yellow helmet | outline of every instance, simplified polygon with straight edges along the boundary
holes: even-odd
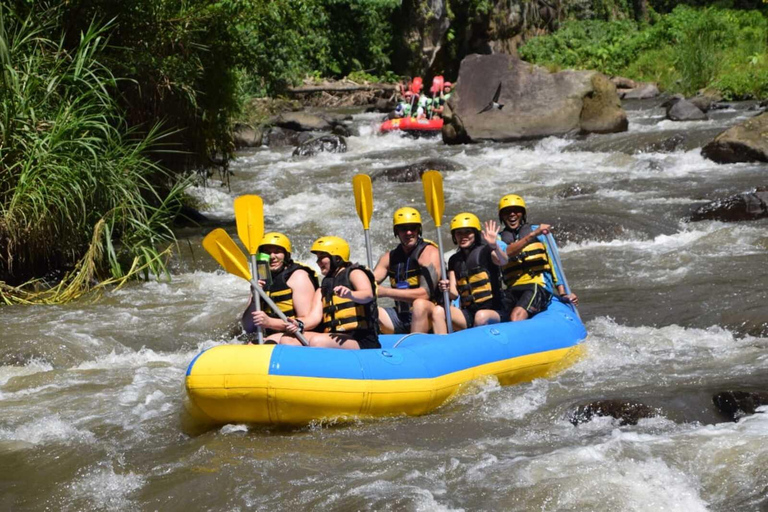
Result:
[[[409,207],[402,207],[395,211],[393,215],[393,227],[395,236],[397,236],[397,226],[408,224],[417,224],[421,227],[422,222],[420,214],[415,208]]]
[[[476,238],[475,243],[479,243],[479,233],[483,230],[479,219],[475,214],[464,212],[455,216],[452,220],[450,225],[450,229],[454,243],[456,244],[457,242],[454,232],[455,230],[465,228],[471,228],[476,230]]]
[[[521,196],[513,194],[509,194],[504,196],[500,199],[498,209],[498,213],[499,221],[503,224],[505,223],[504,219],[501,213],[505,208],[514,207],[518,207],[523,209],[522,222],[524,225],[527,220],[527,210],[525,202]]]
[[[502,197],[499,202],[498,208],[499,212],[504,209],[513,206],[522,208],[526,211],[526,206],[525,202],[521,196],[513,194],[509,194]]]
[[[265,234],[259,244],[259,252],[263,252],[261,250],[262,246],[269,245],[279,246],[285,250],[288,254],[292,253],[292,246],[290,241],[288,237],[282,233],[276,232],[270,232]]]
[[[310,250],[312,253],[323,252],[330,254],[332,256],[338,256],[343,261],[347,263],[349,262],[350,250],[348,243],[342,238],[334,236],[326,236],[317,239],[312,245]]]

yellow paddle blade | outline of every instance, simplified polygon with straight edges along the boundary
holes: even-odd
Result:
[[[372,186],[370,176],[363,174],[358,174],[353,177],[352,181],[357,213],[363,225],[364,229],[369,229],[370,221],[372,214],[373,207]]]
[[[246,248],[249,254],[256,254],[258,251],[258,247],[264,235],[263,210],[263,201],[258,195],[243,195],[234,199],[234,206],[238,235],[241,241]]]
[[[202,244],[205,249],[227,272],[244,279],[250,281],[251,274],[248,268],[248,262],[246,257],[241,250],[227,233],[222,228],[217,228],[210,232],[203,240]]]
[[[430,170],[423,173],[422,177],[422,181],[427,209],[435,223],[436,227],[440,227],[444,209],[443,181],[440,172],[435,170]]]

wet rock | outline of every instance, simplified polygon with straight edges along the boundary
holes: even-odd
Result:
[[[626,115],[621,107],[621,103],[616,93],[616,89],[603,74],[594,74],[591,78],[593,89],[583,97],[583,106],[580,118],[580,129],[582,133],[613,133],[627,130],[628,122]]]
[[[347,151],[347,145],[344,137],[337,135],[325,135],[320,137],[314,138],[304,142],[294,150],[292,156],[312,156],[320,152],[343,153]]]
[[[342,124],[341,124],[334,126],[332,130],[332,134],[347,137],[351,136],[351,132],[348,127]]]
[[[457,85],[446,110],[443,138],[446,143],[452,144],[467,141],[513,141],[578,132],[593,132],[608,133],[626,131],[628,124],[614,85],[605,76],[593,71],[581,71],[567,70],[552,74],[543,68],[531,65],[514,56],[503,54],[482,55],[474,54],[462,59]]]
[[[567,198],[571,197],[584,195],[593,194],[597,191],[597,187],[589,185],[575,183],[573,184],[568,184],[564,187],[559,190],[556,195],[560,198]]]
[[[238,123],[234,125],[233,134],[233,141],[236,148],[248,148],[261,146],[263,137],[262,131],[247,124]]]
[[[610,78],[610,79],[613,84],[619,89],[633,89],[638,87],[638,82],[628,78],[619,76],[614,76]]]
[[[311,114],[304,112],[290,112],[281,114],[275,119],[273,124],[281,128],[298,131],[330,131],[332,128],[332,123],[320,116]]]
[[[661,93],[657,85],[653,83],[647,83],[643,84],[640,84],[634,88],[618,92],[621,99],[648,99],[657,97]]]
[[[569,414],[569,420],[574,426],[591,421],[595,417],[604,417],[609,416],[619,420],[619,425],[636,425],[640,419],[645,418],[655,417],[659,415],[659,410],[641,403],[618,400],[600,400],[584,405],[579,406]]]
[[[755,162],[754,161],[768,162],[768,111],[758,115],[732,127],[720,134],[712,141],[703,147],[702,152],[703,156],[718,163]]]
[[[697,95],[688,99],[688,101],[697,107],[703,112],[705,113],[712,109],[718,109],[718,102],[722,101],[722,97],[717,91],[700,91]]]
[[[724,391],[714,395],[712,399],[715,406],[721,414],[732,421],[737,421],[742,417],[754,414],[757,408],[764,405],[768,405],[768,392],[759,391],[755,392],[741,391]]]
[[[375,103],[366,109],[366,112],[390,113],[396,108],[397,104],[394,100],[390,100],[383,98],[378,98]]]
[[[277,127],[271,127],[267,132],[265,136],[266,138],[266,144],[270,147],[298,146],[299,144],[298,138],[300,133],[296,131]]]
[[[352,115],[348,114],[337,113],[331,112],[324,112],[317,115],[327,122],[333,127],[338,125],[342,125],[346,122],[352,121],[353,119]]]
[[[461,170],[462,167],[447,159],[428,159],[411,164],[383,169],[377,170],[371,174],[372,180],[383,179],[388,181],[401,183],[408,182],[415,182],[419,181],[422,174],[428,170],[437,170],[443,172]]]
[[[707,120],[708,118],[706,114],[694,104],[684,99],[677,99],[677,101],[671,101],[666,113],[668,119],[675,121],[690,121]]]
[[[768,217],[768,187],[761,187],[753,191],[735,195],[727,198],[717,200],[700,207],[691,215],[690,221],[715,220],[726,222],[733,222],[758,219]]]

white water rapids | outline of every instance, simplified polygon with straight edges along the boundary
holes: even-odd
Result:
[[[219,220],[234,235],[232,199],[242,193],[258,193],[265,201],[265,227],[290,234],[296,259],[315,265],[307,249],[314,238],[331,233],[350,240],[353,260],[365,261],[363,230],[355,213],[351,176],[427,158],[448,159],[463,169],[444,173],[446,217],[472,210],[484,220],[495,218],[498,199],[506,193],[520,193],[528,201],[530,223],[553,223],[569,282],[580,298],[588,333],[585,358],[553,378],[501,389],[493,380],[480,382],[430,415],[338,424],[316,424],[296,431],[232,425],[191,437],[180,424],[185,366],[203,348],[233,341],[229,333],[248,297],[248,284],[219,270],[199,245],[204,229],[182,229],[172,282],[134,283],[95,302],[53,307],[0,308],[0,506],[5,510],[543,510],[649,511],[764,510],[768,507],[768,420],[766,409],[733,423],[715,413],[711,395],[729,389],[768,390],[768,222],[685,222],[693,208],[766,183],[767,164],[718,165],[701,157],[698,148],[661,153],[627,151],[640,137],[718,131],[752,114],[739,104],[704,123],[670,123],[653,103],[638,103],[630,111],[630,133],[589,137],[585,142],[554,138],[522,144],[443,145],[440,140],[374,135],[374,114],[354,116],[361,135],[348,138],[349,152],[291,159],[289,149],[261,149],[242,154],[234,164],[231,193],[216,181],[195,192],[209,217]],[[421,183],[398,183],[374,181],[373,248],[377,255],[394,246],[390,215],[400,205],[416,206],[426,218]],[[657,415],[630,426],[605,416],[574,427],[568,416],[576,407],[602,398],[639,402],[656,409]]]

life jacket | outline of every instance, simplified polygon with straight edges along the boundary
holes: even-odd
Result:
[[[407,289],[414,289],[420,287],[420,278],[423,275],[427,281],[429,297],[431,299],[435,294],[435,284],[432,279],[427,270],[422,268],[418,261],[420,256],[428,245],[436,246],[433,242],[419,238],[417,245],[410,254],[406,254],[401,243],[389,253],[389,267],[388,272],[391,288],[399,288],[397,283],[407,283]],[[413,303],[405,301],[395,301],[395,308],[397,312],[402,313],[410,311]]]
[[[375,332],[378,321],[378,306],[375,298],[376,284],[374,276],[370,270],[357,264],[351,264],[341,272],[331,278],[327,276],[323,279],[321,287],[323,311],[323,319],[322,326],[323,332],[329,333],[359,330]],[[374,299],[367,304],[359,304],[348,298],[341,298],[334,293],[334,289],[339,286],[344,286],[354,291],[349,276],[354,269],[362,270],[368,278],[374,292]]]
[[[455,273],[461,308],[473,312],[482,309],[501,309],[501,296],[499,267],[493,263],[487,250],[487,243],[484,241],[474,246],[467,255],[461,250],[452,256],[449,262],[450,269]]]
[[[540,240],[536,239],[524,247],[521,253],[514,257],[510,257],[508,263],[503,266],[503,282],[508,287],[527,284],[537,284],[541,286],[546,286],[544,272],[552,273],[546,247]],[[515,231],[506,228],[500,233],[501,240],[509,245],[518,241],[522,238],[533,232],[533,226],[523,225]]]
[[[318,279],[313,269],[298,263],[292,262],[288,265],[284,266],[282,270],[277,273],[272,275],[272,282],[270,286],[263,288],[267,295],[273,300],[280,311],[288,318],[295,318],[296,314],[293,303],[292,296],[292,291],[287,282],[296,270],[302,270],[307,273],[315,290],[319,287]],[[278,315],[270,308],[264,308],[269,317],[278,318]]]

